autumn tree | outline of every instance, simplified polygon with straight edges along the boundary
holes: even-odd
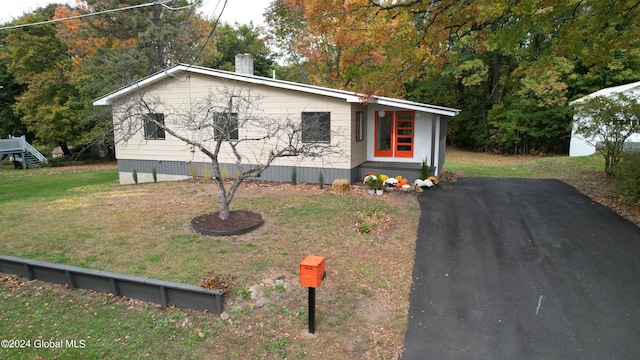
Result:
[[[344,1],[280,0],[274,2],[268,14],[274,35],[305,68],[309,82],[380,95],[405,96],[415,101],[444,104],[462,109],[462,113],[451,120],[449,138],[466,147],[524,153],[536,151],[563,151],[567,146],[570,124],[570,111],[567,100],[600,88],[638,80],[640,6],[634,1],[585,1],[563,0],[551,3],[541,0],[523,2],[478,0],[471,3],[451,0],[423,1],[416,0],[388,1],[368,0]]]
[[[5,37],[6,46],[1,53],[9,73],[13,75],[17,82],[26,86],[27,90],[17,97],[14,109],[28,129],[43,143],[58,143],[66,154],[71,155],[67,145],[78,140],[86,129],[86,125],[75,116],[77,108],[82,107],[77,88],[70,80],[72,63],[66,48],[56,36],[54,25],[46,24],[10,30]],[[49,20],[53,15],[54,6],[22,16],[17,22],[30,23],[46,20],[45,14],[49,13]]]
[[[637,97],[620,93],[615,96],[596,96],[575,104],[576,120],[574,125],[576,134],[580,135],[600,153],[605,158],[605,171],[608,176],[613,175],[614,169],[619,163],[625,142],[633,135],[640,133],[640,102]]]

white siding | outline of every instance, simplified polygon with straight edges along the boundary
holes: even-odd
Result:
[[[380,110],[391,111],[402,111],[405,109],[376,106],[369,106],[367,123],[366,137],[370,139],[367,151],[367,160],[370,161],[420,163],[426,158],[431,166],[430,162],[432,149],[433,127],[435,119],[435,115],[430,113],[415,111],[414,128],[414,153],[413,158],[385,157],[378,157],[374,156],[375,137],[375,112]],[[437,135],[434,140],[438,141],[439,137]]]
[[[296,157],[278,159],[273,165],[292,165],[314,167],[327,167],[347,169],[351,167],[350,157],[352,136],[351,137],[352,106],[343,100],[305,93],[222,79],[196,74],[191,74],[178,79],[168,78],[147,87],[144,96],[145,100],[152,103],[154,99],[163,99],[163,106],[158,106],[155,112],[165,113],[165,122],[170,128],[178,119],[176,114],[187,112],[193,104],[208,96],[210,92],[221,93],[232,91],[236,93],[242,89],[250,92],[252,97],[260,98],[254,102],[253,116],[263,117],[267,120],[288,118],[301,123],[301,112],[331,112],[331,143],[338,154],[321,159],[312,159]],[[145,140],[141,127],[143,119],[140,119],[140,130],[126,143],[117,143],[116,154],[119,159],[159,160],[193,162],[208,162],[208,158],[198,150],[193,150],[185,143],[167,133],[165,140]],[[246,142],[241,148],[241,153],[247,158],[242,162],[255,164],[262,161],[267,151],[271,149],[274,143],[267,144]],[[259,127],[240,127],[239,132],[239,139],[258,137],[263,133]],[[234,157],[229,148],[223,148],[219,158],[221,163],[234,163]],[[117,102],[113,104],[114,118],[124,111],[123,102]],[[179,134],[192,138],[200,136],[197,131],[180,130]]]

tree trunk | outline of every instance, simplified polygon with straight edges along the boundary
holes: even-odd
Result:
[[[219,218],[222,220],[228,220],[230,216],[229,202],[228,195],[224,186],[224,181],[217,176],[216,181],[218,186],[219,200],[220,204],[219,211]]]
[[[66,142],[62,141],[60,142],[58,142],[58,144],[63,152],[63,153],[66,158],[70,158],[71,157],[71,153],[69,148]]]
[[[613,175],[611,160],[611,155],[607,154],[604,158],[605,158],[605,172],[607,177],[612,177]]]
[[[502,57],[498,55],[495,51],[492,56],[492,65],[491,63],[492,71],[492,88],[491,92],[492,100],[493,104],[498,104],[500,101],[500,77],[502,61]]]

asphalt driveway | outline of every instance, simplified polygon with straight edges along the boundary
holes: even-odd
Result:
[[[409,319],[402,359],[599,359],[640,359],[640,228],[576,191],[573,187],[556,180],[474,178],[462,178],[456,183],[441,184],[440,188],[420,195],[421,212],[410,301]]]

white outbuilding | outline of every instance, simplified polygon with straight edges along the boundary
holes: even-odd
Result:
[[[610,97],[619,94],[640,98],[640,81],[623,85],[612,87],[602,89],[570,102],[570,105],[578,105],[590,99],[600,96]],[[597,139],[587,139],[576,133],[576,121],[574,121],[570,143],[569,156],[583,156],[595,154],[596,150]],[[640,143],[640,134],[633,134],[628,140],[628,142],[635,143]]]

